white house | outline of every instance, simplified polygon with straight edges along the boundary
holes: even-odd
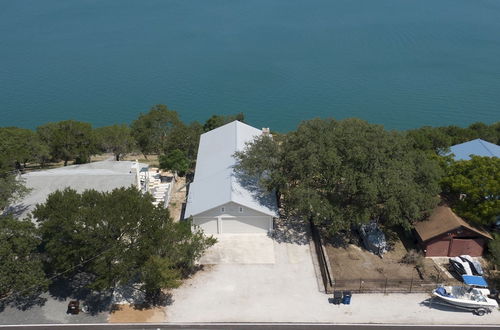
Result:
[[[234,152],[243,150],[246,142],[250,142],[264,132],[239,121],[234,121],[201,135],[195,171],[194,181],[190,185],[185,215],[186,219],[192,215],[194,224],[199,226],[208,234],[237,233],[265,233],[273,229],[273,218],[277,217],[277,207],[275,194],[266,192],[259,187],[256,180],[235,172],[233,168],[236,163]]]

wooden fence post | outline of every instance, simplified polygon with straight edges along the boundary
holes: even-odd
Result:
[[[413,292],[412,291],[413,281],[413,275],[411,279],[409,293]]]
[[[387,291],[387,286],[388,280],[386,277],[385,281],[384,292],[385,295]]]
[[[359,293],[361,293],[362,288],[362,284],[363,282],[361,278],[360,279],[360,284],[359,289]]]

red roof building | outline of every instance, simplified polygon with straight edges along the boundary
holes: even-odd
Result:
[[[486,231],[470,225],[466,221],[459,217],[447,205],[442,205],[435,209],[427,220],[420,222],[415,225],[415,230],[418,237],[419,244],[423,250],[426,257],[452,257],[460,255],[482,256],[488,240],[492,239],[492,236]]]

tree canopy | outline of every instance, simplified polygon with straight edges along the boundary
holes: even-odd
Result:
[[[486,157],[472,156],[471,160],[465,160],[452,162],[447,169],[446,175],[442,180],[443,191],[452,202],[453,209],[462,217],[480,224],[488,225],[492,224],[500,213],[500,159],[495,157]]]
[[[159,104],[152,107],[148,113],[143,114],[141,113],[137,119],[131,123],[132,135],[134,137],[139,148],[144,155],[151,154],[160,154],[163,150],[166,144],[170,134],[173,128],[181,123],[176,111],[169,110],[166,105]]]
[[[437,203],[436,197],[439,191],[440,166],[424,152],[412,149],[409,141],[400,133],[385,131],[382,126],[370,124],[359,119],[349,119],[341,121],[316,119],[303,122],[296,131],[287,134],[282,143],[273,144],[267,139],[260,139],[249,145],[244,153],[237,154],[240,169],[253,173],[262,172],[268,183],[283,194],[285,209],[302,217],[310,218],[332,233],[373,219],[392,225],[400,225],[409,230],[413,222],[422,219]],[[269,160],[263,161],[266,156]]]
[[[18,169],[16,169],[16,163],[20,157],[16,150],[15,139],[9,133],[11,129],[0,129],[0,216],[4,210],[13,202],[24,196],[29,191],[24,185],[23,180],[18,175]]]
[[[112,152],[114,155],[116,160],[119,161],[121,157],[130,152],[134,149],[135,145],[135,141],[132,136],[130,127],[126,125],[122,124],[123,125],[116,125],[101,127],[96,129],[95,132],[99,144],[101,149],[106,152]]]
[[[194,168],[195,163],[198,149],[200,136],[203,132],[203,128],[201,124],[195,121],[195,122],[188,124],[190,125],[180,124],[175,126],[172,130],[170,135],[165,144],[163,151],[165,154],[169,154],[177,150],[182,150],[189,161],[189,169]]]
[[[488,247],[493,263],[498,267],[500,267],[500,233],[499,235],[498,233],[494,235],[494,239],[489,242]]]
[[[89,273],[92,280],[88,285],[95,289],[109,289],[118,284],[139,283],[148,294],[155,294],[162,288],[175,287],[186,273],[192,271],[195,262],[202,254],[205,249],[214,243],[214,239],[205,237],[199,230],[191,230],[190,222],[174,222],[165,208],[153,206],[151,195],[144,195],[132,187],[116,189],[111,192],[98,192],[94,190],[88,190],[80,194],[70,189],[55,192],[50,195],[45,203],[37,206],[34,215],[40,223],[43,251],[47,256],[47,267],[51,273],[66,271],[65,276],[72,276],[77,273]]]
[[[76,160],[77,163],[84,163],[90,161],[90,156],[96,153],[97,149],[95,138],[91,125],[88,123],[71,120],[67,120],[54,123],[49,123],[38,127],[37,131],[42,141],[48,145],[50,151],[50,155],[55,159],[64,161],[65,167],[70,160]]]
[[[214,129],[236,120],[243,122],[244,122],[244,114],[242,113],[237,113],[239,114],[223,116],[225,115],[213,115],[207,120],[203,126],[204,133]]]
[[[465,128],[452,125],[441,127],[437,127],[425,126],[420,128],[407,131],[408,137],[412,140],[414,148],[431,151],[443,151],[454,145],[479,138],[496,144],[500,144],[500,122],[497,122],[491,125],[487,125],[483,123],[477,122]]]
[[[12,167],[20,167],[20,164],[26,165],[27,162],[36,161],[34,162],[44,163],[49,157],[49,149],[47,145],[40,140],[38,135],[33,131],[28,129],[13,127],[0,127],[0,152],[4,160],[9,162]]]
[[[160,156],[159,161],[160,168],[166,170],[174,172],[175,175],[179,174],[183,175],[190,167],[190,160],[186,157],[185,153],[178,149],[176,149],[171,152],[165,155]]]
[[[48,282],[43,271],[41,259],[37,253],[37,248],[39,244],[40,240],[37,234],[36,229],[32,222],[28,220],[17,220],[10,216],[0,216],[0,298],[9,295],[29,295],[35,292],[42,292],[47,288]]]

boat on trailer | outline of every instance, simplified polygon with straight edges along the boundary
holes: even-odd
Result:
[[[496,300],[488,297],[490,293],[489,289],[487,289],[487,283],[482,276],[471,276],[466,275],[462,276],[465,285],[455,286],[440,286],[433,290],[432,295],[437,299],[437,303],[446,305],[460,309],[469,310],[474,312],[478,315],[482,315],[498,308],[498,304]]]

